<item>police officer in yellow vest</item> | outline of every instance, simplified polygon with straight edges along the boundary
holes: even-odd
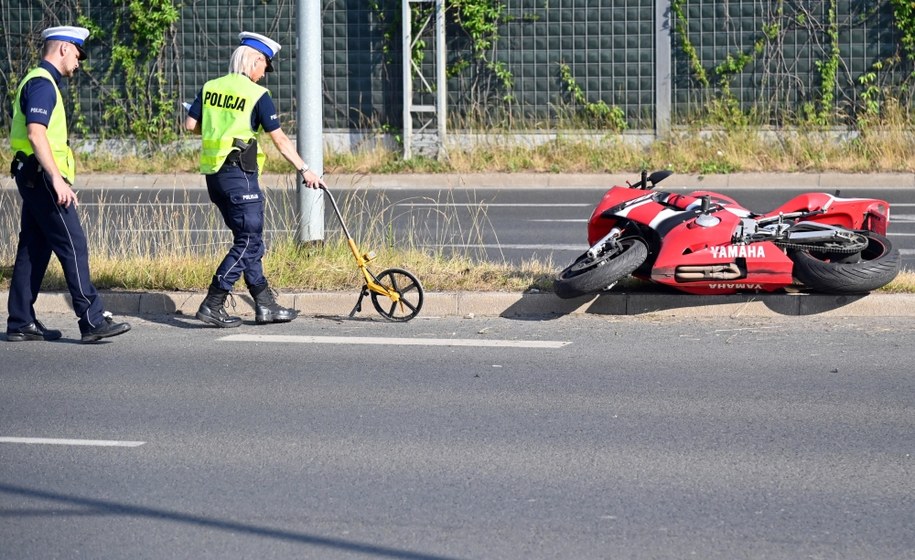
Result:
[[[11,146],[14,156],[11,167],[22,201],[21,224],[17,253],[12,275],[8,302],[7,341],[55,340],[61,337],[61,331],[46,328],[35,316],[34,307],[52,252],[59,258],[76,315],[83,342],[93,342],[130,331],[129,323],[115,323],[110,314],[104,311],[98,292],[90,280],[87,241],[77,214],[77,197],[74,190],[75,168],[73,153],[68,145],[66,113],[59,87],[63,77],[72,77],[86,55],[84,43],[90,33],[86,28],[63,26],[46,29],[41,36],[44,42],[42,61],[23,78],[16,91],[10,136]]]
[[[240,44],[232,54],[227,75],[207,82],[188,110],[185,128],[202,136],[200,170],[205,175],[209,198],[219,209],[234,238],[234,243],[216,270],[207,294],[196,315],[198,319],[217,327],[237,327],[241,322],[240,318],[229,315],[225,309],[225,302],[235,283],[243,276],[255,304],[255,319],[258,324],[292,321],[297,315],[297,311],[279,306],[263,272],[262,261],[263,253],[264,201],[258,178],[265,157],[257,144],[257,131],[262,130],[268,134],[278,150],[300,173],[306,186],[314,188],[324,185],[322,179],[309,169],[280,127],[277,111],[268,90],[256,83],[267,73],[273,71],[272,61],[281,48],[280,44],[262,35],[243,31],[239,36]]]

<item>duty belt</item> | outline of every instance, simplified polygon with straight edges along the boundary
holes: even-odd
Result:
[[[28,155],[21,151],[18,151],[13,158],[11,162],[10,172],[10,176],[15,178],[17,173],[21,173],[25,176],[31,177],[35,175],[40,174],[43,170],[37,158],[34,154]]]

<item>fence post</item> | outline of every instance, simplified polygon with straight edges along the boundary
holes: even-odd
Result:
[[[671,59],[673,35],[672,30],[672,12],[670,0],[655,0],[655,86],[656,96],[655,119],[655,133],[657,138],[664,138],[669,135],[671,127],[671,106],[672,100],[671,87]]]

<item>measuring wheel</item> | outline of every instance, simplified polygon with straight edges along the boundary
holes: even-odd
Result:
[[[424,297],[424,290],[419,280],[411,273],[403,269],[391,268],[383,271],[376,276],[376,282],[389,291],[399,295],[399,301],[395,301],[386,295],[371,290],[370,294],[373,305],[378,313],[388,320],[396,322],[405,322],[415,317],[422,308]]]

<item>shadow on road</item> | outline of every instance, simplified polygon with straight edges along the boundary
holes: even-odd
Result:
[[[839,309],[866,298],[868,294],[838,295],[793,293],[714,295],[693,295],[678,293],[641,291],[628,293],[607,292],[596,296],[585,296],[565,300],[549,293],[536,293],[524,294],[521,299],[499,314],[504,318],[540,320],[580,313],[594,315],[622,316],[669,312],[673,314],[694,315],[701,314],[707,316],[738,316],[767,315],[801,316],[821,314]]]
[[[410,560],[448,560],[453,557],[447,557],[338,539],[328,538],[311,534],[259,526],[160,509],[125,504],[112,501],[74,496],[0,483],[0,493],[32,499],[52,501],[70,508],[76,507],[80,510],[54,508],[19,510],[11,508],[7,505],[0,513],[0,517],[18,518],[26,515],[30,516],[43,515],[50,517],[59,517],[63,515],[94,515],[136,517],[187,524],[235,533],[241,533],[261,537],[265,537],[341,551],[364,554],[376,557]]]

